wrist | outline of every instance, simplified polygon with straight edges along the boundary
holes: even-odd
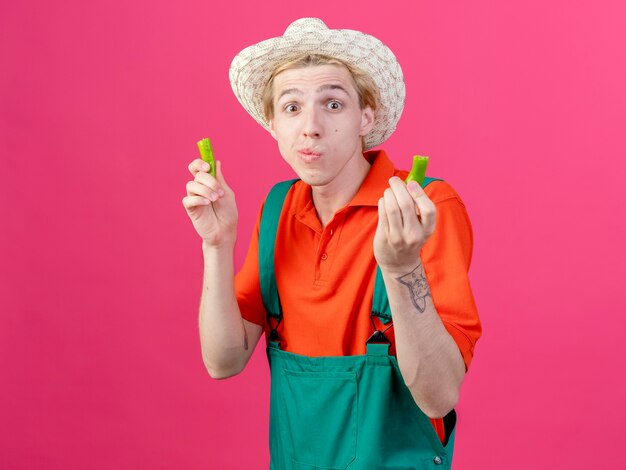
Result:
[[[205,240],[202,241],[202,247],[203,253],[208,254],[228,252],[233,252],[235,244],[236,239],[235,238],[231,239],[224,239],[217,243],[213,242],[209,242]]]
[[[417,270],[423,270],[423,264],[420,256],[415,260],[408,261],[400,264],[379,264],[382,273],[387,276],[395,279]]]

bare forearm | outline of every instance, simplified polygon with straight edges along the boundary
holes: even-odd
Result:
[[[386,287],[393,316],[397,359],[401,373],[418,406],[431,418],[442,417],[456,405],[465,370],[463,359],[455,342],[445,328],[434,306],[427,281],[421,262],[413,271],[401,273],[383,272]]]
[[[211,376],[215,378],[224,378],[235,374],[241,371],[248,357],[248,340],[236,299],[234,288],[233,246],[219,248],[203,245],[204,263],[204,274],[199,314],[199,329],[203,360]]]

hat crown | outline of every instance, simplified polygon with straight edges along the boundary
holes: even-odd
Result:
[[[318,31],[323,30],[328,30],[328,28],[322,20],[318,18],[302,18],[295,21],[289,25],[285,31],[284,36],[294,36],[299,35],[302,33]]]

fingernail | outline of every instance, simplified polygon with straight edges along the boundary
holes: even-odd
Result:
[[[204,170],[208,170],[210,167],[208,163],[203,163],[202,165],[202,169]]]
[[[407,187],[409,191],[413,192],[417,191],[417,190],[419,186],[417,182],[413,180],[412,180],[408,182]]]
[[[222,197],[226,194],[225,193],[223,189],[219,189],[218,192],[219,196]]]

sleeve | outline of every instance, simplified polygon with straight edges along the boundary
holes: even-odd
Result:
[[[248,251],[242,267],[235,277],[235,294],[242,317],[248,321],[259,325],[264,326],[266,316],[261,294],[260,287],[258,257],[258,244],[260,221],[263,207],[260,208],[251,238]]]
[[[434,204],[437,210],[435,231],[423,248],[422,257],[434,304],[446,329],[458,346],[464,360],[467,371],[473,356],[475,344],[481,335],[482,329],[470,284],[468,273],[472,257],[473,237],[471,225],[465,206],[457,194],[453,192]]]

